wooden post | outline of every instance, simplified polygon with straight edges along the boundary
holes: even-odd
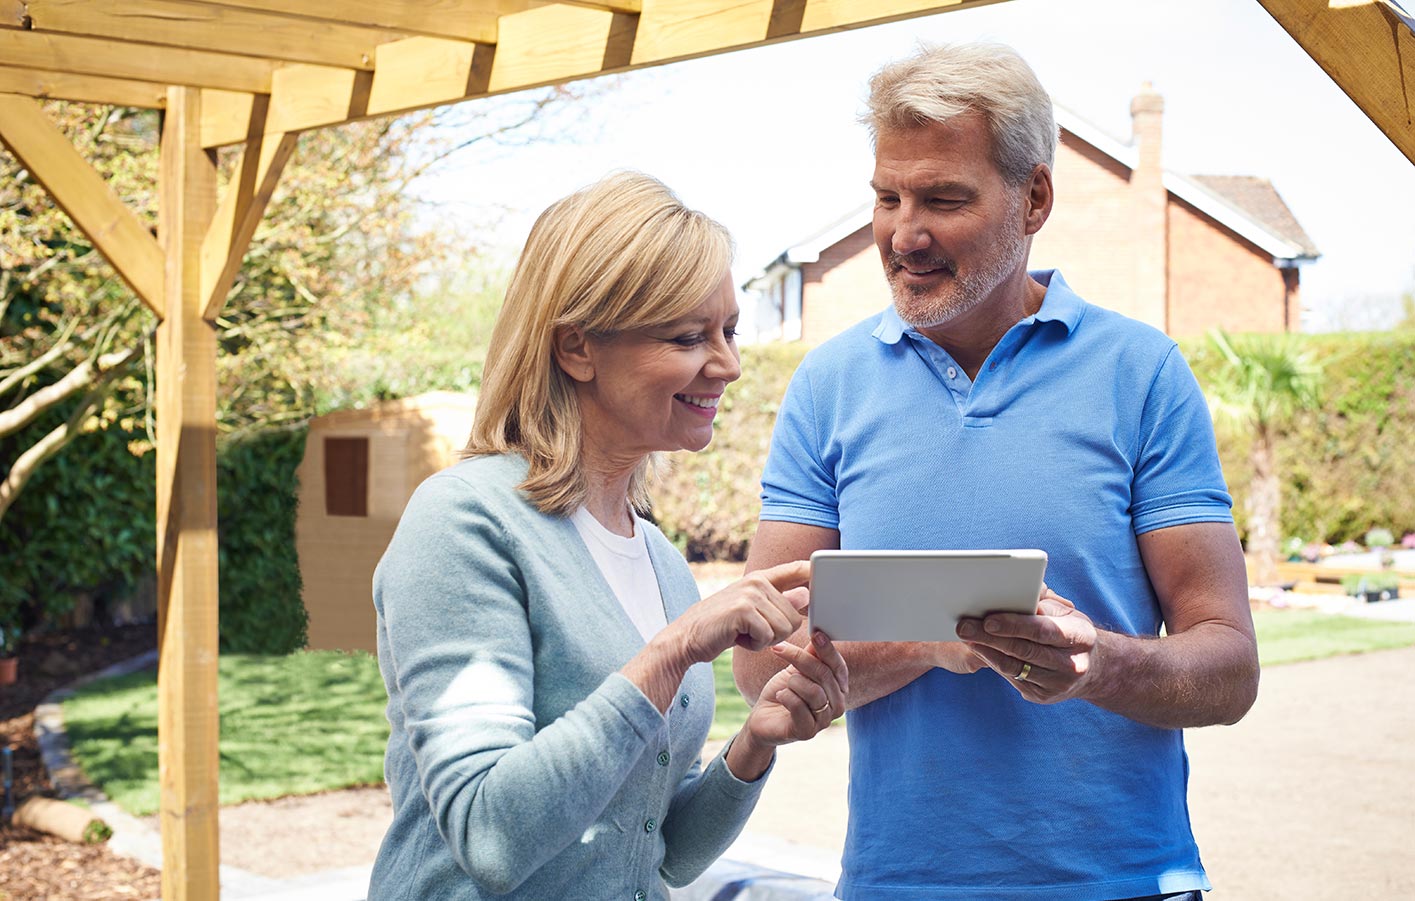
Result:
[[[218,648],[217,511],[215,457],[216,332],[204,318],[200,251],[215,209],[216,157],[200,144],[200,92],[194,88],[169,88],[161,148],[159,236],[166,256],[165,312],[156,343],[157,405],[157,538],[159,645],[159,754],[163,856],[162,893],[163,899],[215,899],[219,897],[217,656]]]

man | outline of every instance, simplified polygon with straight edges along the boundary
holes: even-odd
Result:
[[[926,49],[874,76],[867,119],[876,146],[874,231],[894,305],[811,352],[793,378],[777,423],[763,479],[763,509],[747,565],[752,571],[827,548],[1041,548],[1049,553],[1047,584],[1035,615],[998,614],[959,624],[960,643],[839,643],[850,667],[850,818],[838,896],[845,899],[1075,899],[1188,898],[1209,887],[1188,822],[1182,728],[1240,720],[1256,698],[1258,668],[1244,566],[1204,399],[1173,341],[1152,328],[1084,302],[1055,271],[1027,273],[1026,258],[1053,205],[1052,164],[1057,134],[1050,100],[1025,62],[1005,46],[973,45]],[[781,664],[771,654],[736,652],[735,674],[749,700]]]

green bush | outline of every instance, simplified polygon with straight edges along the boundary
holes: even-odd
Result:
[[[1278,440],[1277,461],[1282,481],[1281,533],[1334,544],[1363,538],[1366,531],[1377,524],[1399,534],[1415,530],[1415,411],[1415,331],[1302,336],[1326,370],[1321,409],[1299,414]],[[1241,509],[1251,478],[1248,435],[1220,429],[1219,451],[1236,509]],[[1183,348],[1202,386],[1218,360],[1204,341],[1184,342]]]
[[[701,453],[682,452],[670,455],[670,468],[654,490],[654,517],[665,533],[690,560],[742,560],[754,533],[760,506],[760,476],[769,446],[772,428],[785,388],[808,347],[798,343],[743,347],[742,352],[742,378],[728,387],[721,404],[711,445]]]
[[[19,609],[26,628],[52,626],[83,597],[91,597],[98,609],[135,593],[155,572],[155,455],[138,423],[124,423],[82,436],[42,466],[0,522],[0,557],[6,564],[0,583],[0,611]],[[295,471],[303,453],[305,430],[264,432],[242,440],[221,441],[217,457],[222,651],[285,653],[305,645],[305,620],[294,541]],[[0,444],[0,457],[32,442],[35,430],[52,428],[57,419],[46,418]]]
[[[1341,584],[1344,594],[1352,596],[1356,596],[1366,592],[1376,592],[1391,591],[1399,588],[1400,582],[1399,577],[1392,573],[1353,573],[1341,577]]]
[[[1300,414],[1279,438],[1277,453],[1283,483],[1282,534],[1333,544],[1360,538],[1376,524],[1397,534],[1415,532],[1415,340],[1415,331],[1375,334],[1302,336],[1326,370],[1324,400],[1320,410]],[[692,559],[742,559],[754,530],[759,509],[760,478],[778,405],[790,378],[807,348],[799,344],[775,344],[743,348],[743,377],[727,389],[712,445],[704,452],[672,454],[672,467],[655,490],[655,517],[667,535]],[[1241,510],[1251,476],[1249,436],[1220,429],[1218,450],[1236,509]],[[1219,361],[1208,342],[1197,340],[1182,345],[1202,385]]]
[[[302,585],[295,545],[295,520],[298,492],[296,472],[304,452],[308,428],[264,431],[225,443],[218,451],[220,637],[222,653],[285,654],[304,648],[307,640],[307,614],[301,598]]]
[[[0,522],[0,559],[5,562],[0,584],[0,610],[20,609],[27,628],[48,623],[70,612],[81,597],[90,596],[99,606],[127,595],[154,569],[155,523],[155,470],[153,453],[137,456],[129,450],[129,443],[146,441],[139,424],[125,420],[106,429],[78,436],[71,445],[39,468]],[[39,437],[63,422],[68,410],[51,411],[16,434],[0,440],[0,459],[12,460]]]

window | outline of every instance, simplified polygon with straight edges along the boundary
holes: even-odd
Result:
[[[369,445],[367,437],[325,437],[324,442],[324,469],[326,514],[330,516],[366,517],[368,513],[368,491]]]

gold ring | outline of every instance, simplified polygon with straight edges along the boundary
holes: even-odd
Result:
[[[1022,668],[1019,673],[1015,678],[1016,681],[1025,681],[1027,680],[1032,668],[1030,662],[1024,662]]]
[[[829,709],[829,702],[825,703],[819,708],[812,710],[813,715],[818,716],[822,713]]]

